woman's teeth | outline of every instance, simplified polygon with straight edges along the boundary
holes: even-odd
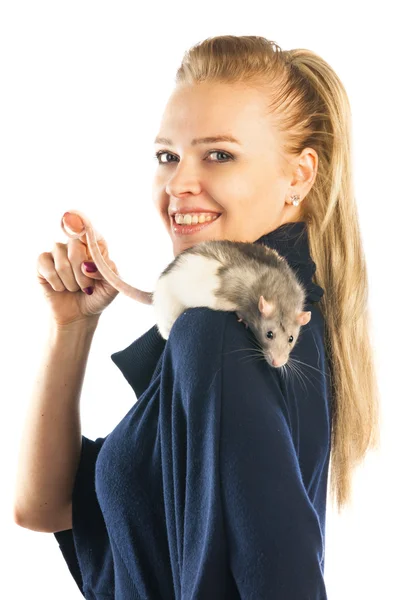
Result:
[[[177,224],[184,225],[188,225],[202,223],[214,220],[220,215],[208,214],[204,213],[198,214],[181,214],[177,213],[175,216],[175,220]]]

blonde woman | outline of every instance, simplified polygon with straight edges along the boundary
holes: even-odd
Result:
[[[79,399],[88,354],[102,311],[118,294],[98,273],[89,273],[82,264],[88,258],[86,244],[73,239],[38,257],[38,277],[53,314],[51,334],[23,436],[15,504],[15,522],[32,530],[53,532],[71,572],[84,596],[91,599],[213,599],[322,600],[327,598],[324,580],[325,518],[330,460],[331,492],[339,511],[349,502],[353,469],[378,442],[379,402],[367,313],[367,277],[352,182],[350,107],[344,87],[330,65],[310,50],[283,51],[276,44],[258,36],[220,36],[203,41],[187,52],[177,73],[176,85],[163,114],[154,148],[158,162],[153,188],[154,205],[169,234],[175,257],[183,250],[205,240],[227,240],[269,244],[285,257],[305,286],[311,321],[303,327],[287,367],[273,368],[255,354],[250,333],[233,314],[203,307],[186,310],[175,322],[166,342],[154,326],[127,348],[111,356],[138,398],[121,422],[105,438],[89,439],[80,433]],[[103,239],[100,246],[112,267],[107,247]]]

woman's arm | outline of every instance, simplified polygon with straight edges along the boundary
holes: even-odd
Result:
[[[42,361],[33,390],[32,397],[27,413],[21,441],[14,499],[14,519],[18,525],[35,531],[50,532],[72,528],[72,493],[81,450],[80,396],[88,357],[93,337],[98,320],[62,328],[50,322],[49,334]]]

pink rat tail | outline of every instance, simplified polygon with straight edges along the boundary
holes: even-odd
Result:
[[[72,239],[79,239],[83,240],[84,235],[86,235],[87,244],[91,255],[100,273],[108,283],[117,290],[127,296],[141,303],[148,304],[153,304],[153,293],[143,291],[133,287],[126,283],[116,274],[112,270],[108,265],[102,256],[101,251],[96,240],[103,239],[101,235],[95,231],[89,219],[80,211],[71,209],[63,215],[61,222],[61,226],[66,235]],[[75,215],[82,221],[79,233],[64,224],[64,218],[66,214]]]

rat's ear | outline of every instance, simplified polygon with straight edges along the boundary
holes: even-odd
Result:
[[[260,312],[265,317],[269,318],[274,311],[275,307],[275,305],[274,304],[266,301],[262,295],[261,294],[259,301],[258,308]]]
[[[306,324],[311,320],[311,315],[312,317],[311,311],[307,311],[305,312],[301,312],[297,313],[297,318],[296,316],[297,323],[301,326],[302,326]]]

